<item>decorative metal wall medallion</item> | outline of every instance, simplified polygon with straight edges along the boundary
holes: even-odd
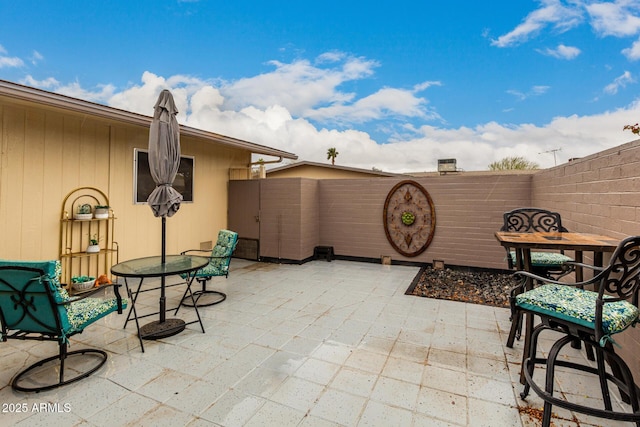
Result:
[[[424,252],[431,242],[433,237],[436,223],[435,210],[432,200],[429,194],[421,185],[414,181],[406,180],[395,185],[388,194],[384,205],[383,218],[385,233],[389,242],[397,252],[408,257],[414,257]]]

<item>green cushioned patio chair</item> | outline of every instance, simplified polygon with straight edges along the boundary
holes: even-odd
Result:
[[[127,302],[120,297],[118,284],[103,285],[78,297],[70,297],[65,289],[59,284],[60,268],[60,261],[12,261],[0,260],[0,315],[1,331],[0,340],[5,343],[8,339],[57,341],[59,346],[59,354],[39,361],[18,373],[11,382],[12,389],[20,391],[41,391],[63,386],[89,376],[96,371],[106,362],[107,355],[103,350],[87,349],[68,351],[69,338],[83,331],[87,327],[99,319],[115,311],[121,313]],[[113,297],[107,295],[113,289]]]
[[[559,213],[537,208],[532,208],[519,208],[503,213],[503,225],[500,231],[528,233],[533,232],[569,232],[562,224],[561,217]],[[531,251],[531,261],[533,272],[539,275],[555,279],[566,275],[572,271],[572,267],[566,263],[574,260],[562,253]],[[507,249],[507,258],[509,270],[516,268],[516,254],[514,250]]]
[[[223,229],[219,231],[216,243],[209,255],[209,264],[195,273],[195,278],[201,285],[203,289],[193,292],[195,304],[199,307],[208,306],[220,303],[226,299],[226,294],[219,291],[207,289],[207,282],[214,277],[221,276],[228,277],[231,258],[237,244],[238,234],[232,231]],[[186,292],[182,300],[182,304],[188,306],[194,306],[191,297],[187,298]],[[210,251],[194,250],[182,251],[183,255],[206,252]],[[187,279],[186,274],[182,278]]]
[[[527,207],[513,210],[503,213],[503,225],[500,231],[525,233],[536,232],[569,232],[562,224],[561,217],[559,213],[537,208]],[[563,253],[531,251],[531,263],[532,271],[537,275],[557,280],[575,270],[572,264],[574,260]],[[512,318],[511,331],[508,338],[507,346],[512,347],[515,338],[520,339],[522,327],[522,316]],[[509,269],[520,267],[516,265],[516,252],[506,247],[508,265]]]
[[[521,397],[525,399],[531,388],[544,400],[543,426],[550,426],[552,405],[598,417],[633,422],[640,426],[640,403],[638,399],[638,389],[629,368],[622,358],[614,352],[613,336],[636,324],[639,320],[638,295],[640,280],[640,236],[626,238],[619,245],[606,268],[595,268],[599,273],[590,280],[571,284],[563,283],[525,272],[514,273],[523,278],[522,284],[513,289],[511,301],[514,316],[530,313],[539,317],[542,321],[532,331],[529,355],[524,362],[524,374],[526,381]],[[594,400],[581,398],[578,391],[564,389],[561,397],[554,394],[556,367],[562,367],[598,376],[602,395],[601,407],[587,406]],[[576,339],[595,349],[596,365],[572,361],[560,354],[562,348]],[[553,330],[561,333],[561,337],[552,345],[545,358],[538,356],[538,343],[540,334],[547,330]],[[631,411],[613,410],[609,388],[609,382],[618,387],[622,400],[631,405]],[[546,370],[544,389],[534,381],[534,370],[544,366]],[[543,285],[523,293],[528,280],[544,281]],[[610,365],[611,373],[606,370],[606,362]],[[594,291],[587,289],[594,285]]]

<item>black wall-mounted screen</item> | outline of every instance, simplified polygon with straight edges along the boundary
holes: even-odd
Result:
[[[134,149],[134,203],[139,204],[146,204],[149,196],[155,187],[155,183],[151,175],[148,162],[148,150]],[[181,156],[180,165],[173,186],[183,197],[183,202],[193,202],[193,182],[195,161],[193,156]]]

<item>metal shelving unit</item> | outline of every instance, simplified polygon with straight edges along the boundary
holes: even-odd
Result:
[[[61,214],[60,239],[60,257],[62,268],[61,282],[68,285],[68,289],[72,291],[71,282],[72,276],[90,276],[97,277],[105,273],[111,280],[110,267],[118,262],[118,245],[114,238],[115,216],[112,208],[110,207],[106,218],[77,219],[78,206],[89,204],[94,211],[96,205],[105,206],[110,206],[106,194],[97,188],[89,187],[81,187],[74,190],[67,195],[62,203]],[[97,240],[100,247],[99,252],[91,253],[86,252],[92,237]]]

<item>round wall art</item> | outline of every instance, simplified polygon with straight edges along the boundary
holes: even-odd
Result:
[[[395,185],[388,194],[384,205],[383,218],[385,233],[389,242],[399,254],[409,257],[414,257],[424,252],[431,242],[433,237],[436,223],[435,210],[432,200],[429,194],[421,185],[414,181],[406,180]]]

